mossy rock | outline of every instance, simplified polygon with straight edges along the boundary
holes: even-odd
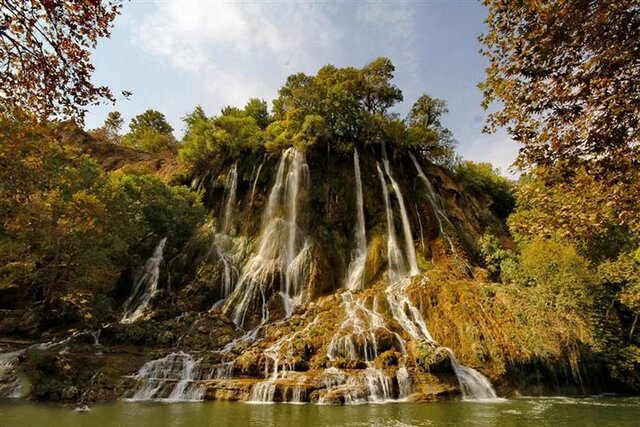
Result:
[[[401,353],[394,350],[389,350],[384,352],[377,357],[374,362],[376,367],[380,369],[383,369],[395,366],[398,366],[399,361],[402,357]]]
[[[420,341],[411,341],[408,345],[409,351],[417,368],[422,372],[437,373],[449,373],[452,371],[451,356],[448,350],[433,344]]]

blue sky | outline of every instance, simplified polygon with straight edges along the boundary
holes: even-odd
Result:
[[[122,113],[127,124],[130,118],[149,108],[163,111],[179,136],[184,128],[180,118],[200,104],[210,116],[218,113],[223,106],[244,104],[249,97],[259,97],[271,101],[288,75],[301,71],[313,74],[324,64],[363,66],[377,56],[388,56],[396,66],[395,83],[403,90],[405,101],[396,108],[403,116],[419,95],[425,92],[448,101],[449,113],[444,120],[459,142],[458,151],[466,159],[491,162],[505,172],[516,156],[518,147],[503,130],[490,136],[481,132],[486,114],[480,106],[481,95],[476,86],[483,78],[487,61],[480,54],[477,36],[484,31],[485,8],[475,0],[370,1],[251,1],[183,0],[137,1],[125,2],[110,39],[101,40],[93,56],[96,83],[109,85],[117,94],[126,89],[133,92],[131,99],[118,101],[117,105],[92,108],[86,119],[86,127],[99,127],[109,111],[116,109]]]

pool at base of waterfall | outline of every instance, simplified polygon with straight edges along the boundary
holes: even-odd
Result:
[[[334,426],[365,426],[369,425],[386,426],[554,426],[558,425],[593,426],[636,426],[640,415],[640,397],[595,396],[583,398],[565,397],[537,397],[516,399],[499,402],[446,402],[415,404],[406,403],[370,404],[346,406],[290,405],[283,404],[265,405],[254,405],[238,402],[166,403],[126,403],[98,404],[85,411],[74,411],[74,407],[10,400],[0,400],[0,425],[10,427],[16,426],[25,427],[45,426],[52,427],[127,427],[131,426],[176,427],[225,426]]]

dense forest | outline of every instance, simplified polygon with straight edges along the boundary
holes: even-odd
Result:
[[[99,129],[82,129],[83,107],[101,97],[114,98],[105,88],[70,89],[69,80],[52,82],[45,98],[34,97],[36,76],[31,68],[4,75],[0,121],[0,336],[8,350],[21,351],[16,371],[2,370],[0,390],[14,392],[17,375],[31,378],[30,398],[67,401],[115,399],[137,388],[126,379],[151,360],[172,356],[171,347],[202,355],[199,363],[215,369],[230,365],[230,373],[201,380],[254,378],[248,386],[215,383],[206,393],[209,398],[237,400],[271,392],[271,400],[289,400],[286,388],[262,389],[263,372],[306,372],[305,401],[345,402],[349,397],[325,394],[310,380],[334,369],[366,372],[395,378],[390,395],[425,400],[455,396],[459,387],[451,378],[459,362],[485,375],[502,395],[553,389],[576,393],[592,391],[640,391],[640,195],[638,123],[640,119],[637,8],[607,1],[590,7],[589,29],[581,25],[581,2],[489,3],[484,53],[491,62],[481,87],[488,107],[496,102],[487,129],[506,126],[521,147],[518,180],[508,179],[490,164],[460,159],[454,134],[441,123],[448,111],[446,101],[424,94],[414,101],[405,118],[397,114],[396,104],[407,101],[393,80],[395,67],[388,58],[378,58],[361,68],[325,65],[314,75],[299,73],[289,76],[273,101],[252,98],[243,106],[229,106],[213,116],[198,106],[183,117],[184,131],[178,135],[161,112],[150,109],[133,118],[126,129],[120,112],[113,110]],[[83,331],[100,331],[104,355],[98,362]],[[102,36],[119,9],[104,8],[93,24]],[[70,336],[78,340],[77,349],[59,353],[59,342]],[[137,312],[131,309],[134,296],[153,282]],[[406,370],[414,385],[412,393],[403,391]],[[20,54],[3,60],[18,71]],[[80,62],[80,76],[87,76],[89,64]],[[569,42],[561,35],[570,29],[576,37]],[[229,352],[206,353],[235,344]],[[609,39],[617,39],[616,49],[607,49]],[[128,358],[128,348],[144,349]],[[402,282],[402,294],[389,291]],[[359,320],[349,325],[349,312]],[[56,346],[33,347],[43,341]],[[617,26],[600,27],[614,19]]]

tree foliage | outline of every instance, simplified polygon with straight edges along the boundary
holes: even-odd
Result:
[[[43,118],[54,116],[72,117],[81,121],[88,106],[104,100],[115,101],[109,87],[95,85],[90,81],[94,70],[89,58],[99,38],[108,37],[112,23],[119,12],[120,2],[91,0],[75,1],[55,0],[51,1],[37,0],[18,1],[2,0],[0,6],[2,13],[0,17],[0,98],[5,107],[23,109]]]
[[[434,98],[427,94],[422,94],[413,105],[407,117],[406,121],[408,128],[408,135],[409,145],[416,148],[434,162],[453,168],[458,161],[455,152],[455,147],[457,143],[451,131],[442,125],[441,120],[442,116],[448,113],[445,100]]]
[[[179,161],[194,173],[200,174],[210,170],[213,165],[220,166],[226,159],[237,158],[246,150],[250,151],[261,146],[265,133],[258,123],[254,115],[264,118],[264,124],[271,120],[269,116],[264,117],[261,106],[256,106],[255,100],[250,100],[244,110],[226,106],[219,117],[207,117],[203,109],[198,105],[194,111],[183,118],[186,128],[182,147],[179,152]]]
[[[330,65],[323,66],[314,77],[301,73],[290,75],[284,86],[280,89],[278,98],[274,102],[274,116],[276,121],[280,121],[280,128],[289,134],[299,136],[308,115],[322,118],[326,135],[332,143],[357,143],[376,142],[377,134],[380,130],[374,117],[387,117],[390,108],[403,99],[402,92],[392,82],[395,68],[388,58],[378,58],[360,69],[352,67],[340,68]],[[315,124],[319,123],[319,119],[311,119]],[[307,129],[310,121],[306,121]]]
[[[500,108],[489,115],[488,129],[507,125],[513,137],[523,145],[520,158],[520,165],[569,167],[586,162],[590,163],[591,172],[599,172],[614,181],[616,172],[631,173],[637,170],[640,150],[640,2],[608,0],[598,1],[581,0],[568,2],[547,0],[538,2],[518,1],[507,2],[487,0],[489,30],[481,39],[485,45],[484,53],[490,60],[486,80],[481,85],[487,106],[494,102],[500,103]]]
[[[118,144],[122,142],[121,130],[124,122],[120,112],[116,111],[112,111],[107,116],[102,126],[91,131],[91,134],[98,139],[106,140],[111,143]]]
[[[172,151],[176,150],[178,146],[177,141],[173,135],[173,129],[161,112],[149,109],[133,118],[129,125],[129,132],[124,136],[122,141],[124,145],[144,151],[153,152],[168,150]]]
[[[413,150],[441,164],[452,166],[457,162],[453,149],[455,141],[450,131],[442,125],[441,118],[447,111],[445,102],[425,94],[420,97],[405,121],[389,110],[398,102],[403,100],[402,91],[392,83],[395,69],[389,58],[378,58],[360,69],[353,67],[338,68],[332,65],[323,66],[314,76],[301,73],[290,75],[273,102],[273,115],[269,114],[266,103],[258,99],[251,99],[243,108],[225,107],[219,116],[207,117],[200,106],[184,118],[187,127],[179,157],[181,162],[190,171],[201,177],[211,169],[218,169],[226,161],[239,158],[240,154],[262,150],[271,152],[294,146],[301,149],[319,144],[341,153],[351,153],[354,145],[384,144]]]
[[[71,130],[70,125],[32,124],[25,116],[19,120],[2,116],[0,120],[0,287],[15,286],[26,289],[32,300],[42,300],[47,308],[71,290],[86,290],[101,294],[111,290],[123,269],[137,266],[142,260],[140,254],[147,254],[160,238],[167,236],[173,247],[181,247],[204,216],[204,210],[196,195],[183,188],[167,186],[153,176],[142,173],[104,172],[92,159],[82,154],[79,147],[64,145],[64,138]]]
[[[536,177],[525,177],[516,189],[517,201],[517,209],[509,219],[509,227],[518,241],[527,241],[539,237],[560,239],[573,242],[595,260],[603,258],[615,258],[619,252],[638,244],[640,233],[640,219],[637,214],[640,210],[640,183],[636,182],[632,185],[617,183],[612,184],[599,180],[582,168],[577,168],[569,181],[559,178],[550,184]]]
[[[507,218],[511,213],[515,207],[514,186],[513,182],[501,175],[500,170],[495,168],[489,163],[479,163],[471,161],[465,161],[456,165],[454,169],[457,178],[471,190],[479,194],[489,193],[493,199],[493,203],[490,208],[502,218]]]

